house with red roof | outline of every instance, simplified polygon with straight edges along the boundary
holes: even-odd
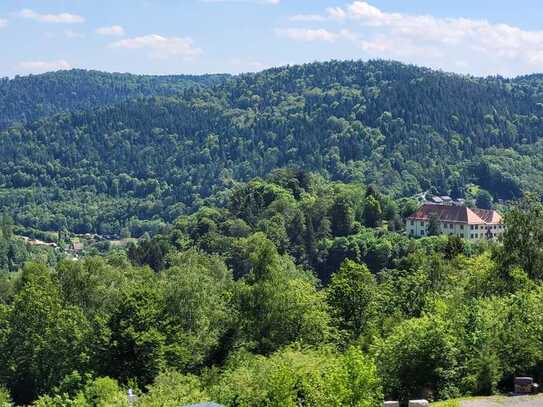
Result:
[[[430,219],[434,217],[438,220],[441,234],[457,236],[468,240],[495,239],[499,237],[505,230],[502,217],[496,210],[488,210],[455,205],[443,205],[426,203],[416,212],[407,218],[406,228],[408,236],[419,237],[427,236]]]

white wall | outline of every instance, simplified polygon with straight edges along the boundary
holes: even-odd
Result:
[[[498,236],[502,234],[504,230],[503,225],[484,225],[486,224],[471,225],[455,222],[440,222],[440,230],[443,235],[453,235],[461,237],[468,240],[473,240],[486,239],[487,229],[490,228],[492,234]],[[427,236],[428,221],[414,220],[416,221],[407,220],[406,231],[409,236],[418,237]]]

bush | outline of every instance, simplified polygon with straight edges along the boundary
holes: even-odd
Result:
[[[456,396],[458,392],[457,387],[458,380],[457,363],[458,351],[455,345],[455,339],[447,330],[443,321],[426,317],[407,320],[396,327],[388,338],[379,342],[375,346],[378,366],[384,385],[385,395],[393,399],[407,400],[415,398],[429,398],[444,399]]]
[[[184,375],[178,372],[170,370],[160,374],[152,385],[148,386],[148,393],[140,399],[138,406],[145,407],[152,407],[156,406],[167,407],[176,407],[189,404],[204,402],[210,400],[197,377],[192,375]]]
[[[3,387],[0,387],[0,407],[9,407],[13,405],[12,401],[11,396],[8,390]]]
[[[250,357],[237,362],[237,366],[226,371],[217,385],[210,390],[217,401],[227,405],[235,405],[241,407],[254,407],[274,405],[287,407],[292,406],[305,405],[317,407],[346,406],[372,407],[383,402],[382,392],[375,365],[357,349],[351,348],[343,356],[329,349],[313,350],[303,350],[287,349],[279,352],[268,358],[260,357]]]

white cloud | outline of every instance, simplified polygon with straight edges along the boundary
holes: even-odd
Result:
[[[202,54],[202,49],[194,47],[193,40],[188,37],[165,37],[155,34],[125,39],[110,44],[110,48],[139,49],[144,49],[150,51],[150,56],[158,58],[181,57],[185,59],[191,59]]]
[[[289,38],[301,41],[315,41],[334,42],[342,39],[352,43],[355,47],[371,57],[392,58],[433,67],[479,74],[497,74],[512,75],[543,70],[543,31],[528,31],[511,25],[492,23],[486,20],[477,20],[465,18],[445,18],[428,15],[415,15],[384,11],[364,1],[354,1],[342,7],[329,8],[325,10],[326,20],[339,21],[348,26],[351,35],[341,35],[329,30],[300,28],[283,30]]]
[[[125,35],[125,31],[123,27],[119,25],[115,25],[111,26],[105,27],[100,27],[96,29],[96,33],[100,35],[107,36],[121,36]]]
[[[346,12],[341,8],[339,7],[331,7],[326,10],[328,16],[333,19],[342,20],[346,18],[347,16]]]
[[[9,22],[5,19],[0,18],[0,28],[6,27],[8,23]]]
[[[18,64],[18,68],[22,71],[26,73],[42,73],[50,71],[63,70],[71,69],[72,67],[67,61],[63,60],[57,60],[55,61],[23,61]]]
[[[33,10],[29,9],[22,9],[17,15],[20,17],[46,23],[62,23],[67,24],[82,23],[85,21],[83,17],[78,15],[68,13],[52,14],[42,14],[38,13]]]

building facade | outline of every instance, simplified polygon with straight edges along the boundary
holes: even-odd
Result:
[[[440,233],[444,235],[452,235],[460,237],[467,240],[479,240],[486,239],[490,240],[498,238],[505,231],[502,217],[497,211],[474,208],[468,208],[464,206],[431,204],[427,203],[422,206],[416,213],[407,218],[406,231],[409,236],[418,237],[423,237],[428,235],[428,227],[430,223],[430,219],[434,217],[438,220],[439,224]]]

